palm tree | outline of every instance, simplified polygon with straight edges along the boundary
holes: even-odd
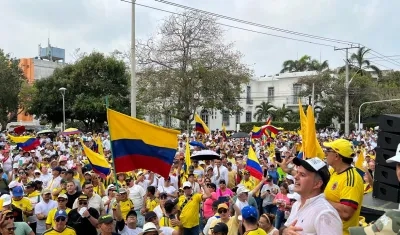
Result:
[[[277,109],[272,111],[272,114],[273,120],[278,121],[284,121],[284,119],[288,119],[290,118],[289,114],[293,112],[292,110],[287,108],[285,104],[283,104],[281,108],[277,108]]]
[[[371,63],[369,60],[365,59],[365,54],[369,53],[370,49],[364,47],[360,47],[357,52],[352,54],[350,57],[349,62],[349,68],[356,73],[361,75],[365,75],[368,73],[367,69],[370,69],[374,71],[378,76],[380,78],[382,77],[382,73],[380,69],[376,66],[375,65],[371,65]],[[345,66],[341,68],[339,72],[344,72],[345,70]]]
[[[309,69],[309,65],[311,58],[311,57],[307,55],[303,55],[299,60],[288,60],[283,62],[283,68],[280,72],[282,73],[287,72],[297,72],[306,71]]]
[[[269,102],[263,102],[261,103],[255,107],[256,109],[256,111],[254,115],[252,116],[259,122],[260,122],[267,119],[271,113],[272,110],[270,109],[275,109],[275,107]]]
[[[310,62],[309,66],[309,70],[312,71],[322,72],[328,70],[329,68],[329,64],[327,60],[326,60],[321,63],[320,61],[314,59]]]

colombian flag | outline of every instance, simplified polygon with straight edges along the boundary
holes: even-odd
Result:
[[[8,134],[9,139],[13,142],[17,144],[17,148],[20,148],[25,151],[28,151],[36,149],[36,147],[40,146],[40,140],[34,137],[28,136],[24,136],[18,137],[12,136]]]
[[[177,135],[181,132],[165,128],[154,125],[145,121],[140,120],[115,111],[107,108],[107,115],[115,168],[115,172],[126,172],[138,169],[145,169],[159,174],[165,178],[168,177],[177,149],[178,143]]]
[[[365,160],[364,153],[361,149],[361,152],[359,154],[355,163],[355,167],[357,171],[360,175],[362,177],[364,177],[365,172],[364,169],[363,165]]]
[[[200,117],[196,113],[194,117],[195,123],[195,130],[204,134],[209,134],[210,132],[209,128],[207,126]]]
[[[262,137],[263,133],[263,129],[260,127],[253,126],[251,137],[253,139],[258,139]]]
[[[248,172],[249,170],[250,175],[260,180],[261,180],[263,176],[263,172],[259,162],[255,153],[252,147],[250,146],[247,158],[246,166],[245,168]]]
[[[111,170],[110,165],[105,158],[105,157],[93,151],[89,148],[81,141],[81,144],[83,147],[84,152],[91,165],[94,172],[98,174],[103,178],[105,178],[110,174]]]
[[[99,137],[96,139],[96,143],[98,147],[98,153],[103,156],[104,156],[104,150],[102,142],[101,137]]]
[[[7,135],[11,142],[19,144],[17,143],[23,143],[32,138],[34,137],[30,136],[13,136],[9,134],[7,134]]]

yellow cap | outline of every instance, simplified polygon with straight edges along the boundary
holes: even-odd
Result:
[[[324,142],[323,145],[324,147],[331,148],[336,152],[342,156],[348,158],[353,158],[355,155],[353,148],[353,146],[351,142],[347,140],[343,139],[338,139],[332,142]]]
[[[228,209],[228,205],[225,203],[220,203],[217,208],[218,211],[220,208]]]

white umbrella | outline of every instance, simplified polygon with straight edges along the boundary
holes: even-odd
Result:
[[[191,159],[196,160],[209,160],[220,159],[220,155],[213,151],[209,150],[202,150],[194,153],[191,157]]]

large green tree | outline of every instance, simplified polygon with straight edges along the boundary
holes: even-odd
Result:
[[[372,64],[370,60],[366,59],[366,56],[370,51],[371,50],[365,47],[362,47],[358,49],[356,53],[354,53],[350,56],[349,63],[349,69],[354,73],[360,74],[361,75],[365,75],[370,74],[371,70],[377,74],[378,78],[382,78],[382,73],[380,69],[376,66]],[[345,72],[345,66],[344,66],[338,71],[341,73]]]
[[[128,114],[130,113],[129,96],[129,74],[123,61],[118,60],[114,57],[105,55],[97,52],[94,52],[89,55],[82,57],[73,64],[67,65],[65,67],[56,69],[50,77],[36,81],[34,85],[36,93],[33,98],[29,113],[35,114],[39,117],[55,124],[61,123],[63,118],[62,111],[62,96],[58,89],[64,87],[67,89],[65,93],[65,102],[66,118],[72,120],[82,121],[88,130],[96,127],[96,124],[102,124],[106,119],[106,114],[105,97],[108,96],[110,108]]]
[[[271,111],[271,112],[273,119],[274,120],[278,122],[282,122],[290,118],[290,113],[292,113],[292,110],[288,108],[287,108],[285,104],[283,104],[282,107],[276,109]]]
[[[6,54],[1,48],[0,50],[0,107],[0,122],[4,128],[7,123],[16,118],[18,112],[19,96],[22,84],[25,80],[25,77],[22,71],[19,67],[19,60],[11,57],[10,54]]]
[[[242,61],[242,54],[235,50],[233,43],[225,43],[224,33],[221,27],[216,23],[216,19],[202,13],[190,11],[185,11],[178,15],[172,15],[165,19],[158,30],[157,35],[144,42],[139,42],[137,54],[140,74],[138,82],[138,93],[146,107],[146,111],[150,116],[159,115],[169,115],[181,121],[181,128],[188,129],[194,113],[200,108],[205,109],[214,109],[227,111],[231,113],[236,113],[241,110],[239,103],[242,88],[249,80],[251,72]]]

